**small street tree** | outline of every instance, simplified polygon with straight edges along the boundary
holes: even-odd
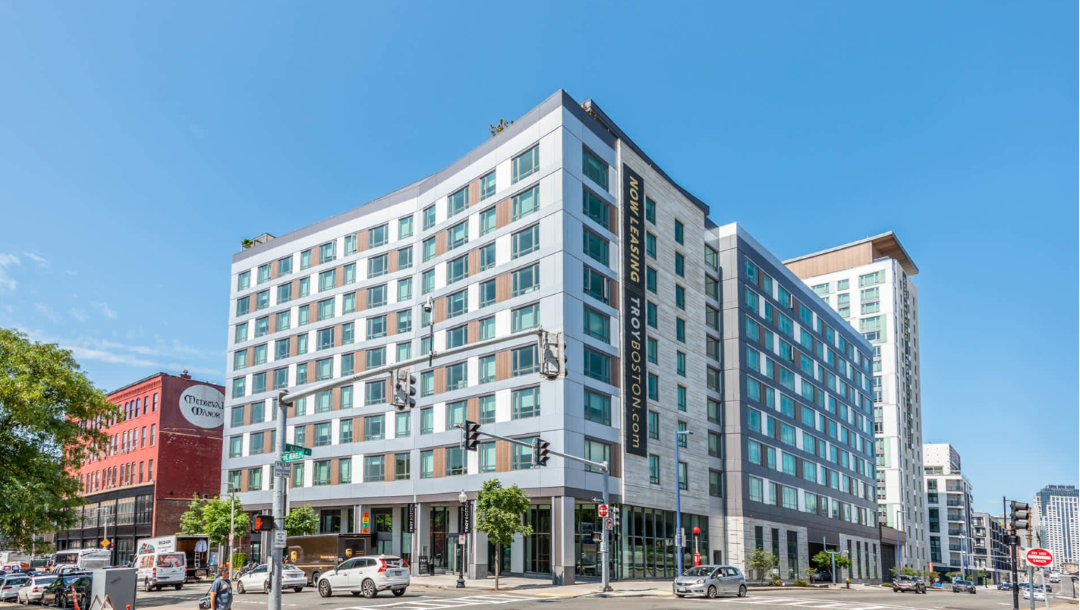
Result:
[[[499,480],[491,479],[485,482],[477,497],[476,529],[486,534],[490,542],[496,545],[495,589],[499,591],[499,579],[503,547],[512,544],[515,535],[530,536],[533,532],[532,527],[524,523],[523,516],[528,510],[530,502],[525,492],[516,485],[504,488]]]
[[[108,402],[104,393],[93,386],[69,351],[56,345],[32,342],[21,332],[0,328],[0,480],[0,536],[6,548],[32,552],[35,535],[68,529],[75,525],[78,516],[75,509],[82,504],[82,485],[76,477],[77,471],[88,457],[105,449],[108,439],[99,428],[84,424],[96,420],[106,421],[120,416],[120,408]]]
[[[195,497],[186,512],[181,515],[181,534],[203,534],[209,536],[211,546],[227,544],[230,530],[231,519],[233,519],[233,529],[237,534],[237,538],[245,534],[250,528],[250,520],[239,499],[235,497],[222,499],[218,496],[212,499],[204,500]]]
[[[825,551],[821,551],[811,558],[811,562],[821,571],[828,571],[832,577],[833,556],[829,553]],[[849,569],[852,564],[851,560],[846,556],[842,554],[836,554],[836,565],[837,569]],[[839,581],[839,574],[837,574],[837,581]]]
[[[763,582],[766,576],[771,570],[779,565],[779,559],[771,553],[760,549],[754,549],[747,560],[746,565],[749,570],[757,573],[760,582]]]
[[[312,506],[310,505],[304,505],[291,510],[284,520],[284,526],[290,536],[303,536],[316,534],[318,526],[318,518]]]

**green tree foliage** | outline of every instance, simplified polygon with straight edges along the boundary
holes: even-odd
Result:
[[[77,518],[76,507],[82,504],[81,487],[75,474],[87,457],[105,448],[107,439],[102,431],[82,424],[96,418],[107,419],[120,416],[119,408],[107,401],[105,394],[93,386],[69,351],[56,345],[31,342],[24,333],[0,328],[0,484],[0,537],[8,548],[30,551],[35,535],[73,527]]]
[[[496,545],[495,588],[499,590],[499,576],[501,567],[502,547],[511,544],[515,535],[530,536],[533,532],[532,527],[524,523],[523,516],[528,510],[530,502],[525,492],[516,485],[506,488],[496,479],[490,479],[485,482],[477,497],[476,529],[487,534],[489,541]]]
[[[181,515],[181,533],[190,535],[199,534],[209,536],[211,545],[218,545],[227,544],[230,530],[230,519],[235,517],[234,528],[237,538],[244,535],[250,528],[250,520],[247,514],[243,512],[243,507],[239,499],[235,497],[223,499],[219,497],[203,500],[196,496],[189,507],[188,511]]]
[[[832,574],[833,556],[829,553],[825,551],[821,551],[813,556],[810,561],[821,571],[826,571]],[[837,569],[849,569],[852,565],[852,561],[846,556],[842,554],[836,554],[836,565]],[[836,574],[838,583],[840,579],[840,574]]]
[[[757,573],[759,581],[763,582],[766,576],[771,570],[779,565],[779,559],[774,555],[761,549],[754,549],[750,554],[746,564],[748,570]]]
[[[289,536],[302,536],[316,534],[318,525],[318,518],[312,506],[305,505],[291,510],[284,520],[285,528]]]

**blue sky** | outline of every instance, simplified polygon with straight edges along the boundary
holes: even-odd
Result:
[[[158,370],[190,369],[198,378],[223,380],[230,258],[244,237],[284,233],[362,203],[446,166],[488,137],[487,124],[520,116],[560,87],[579,100],[593,98],[678,182],[711,205],[716,223],[740,221],[781,259],[894,229],[919,266],[925,442],[952,442],[959,448],[980,509],[997,510],[1002,494],[1029,498],[1046,482],[1078,482],[1077,338],[1077,3],[996,3],[599,3],[426,3],[118,2],[89,4],[4,1],[0,10],[0,324],[73,348],[95,383],[108,390]]]

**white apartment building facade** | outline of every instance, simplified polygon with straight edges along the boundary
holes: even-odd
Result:
[[[392,387],[388,378],[352,384],[299,401],[287,410],[287,442],[310,448],[313,455],[291,466],[289,506],[312,505],[319,514],[320,531],[358,534],[369,552],[401,554],[415,569],[430,564],[438,571],[458,569],[459,492],[473,502],[484,481],[492,478],[524,488],[534,503],[525,517],[535,531],[502,551],[502,573],[544,575],[561,584],[599,576],[600,474],[556,456],[543,468],[531,467],[531,450],[502,441],[484,442],[476,453],[460,451],[458,422],[475,421],[486,431],[521,440],[543,438],[555,450],[612,464],[611,502],[621,508],[621,526],[613,533],[611,565],[613,578],[671,578],[675,572],[675,494],[680,490],[687,566],[696,543],[704,561],[740,562],[755,544],[776,551],[785,563],[780,577],[799,574],[820,531],[828,531],[859,564],[859,578],[873,580],[879,554],[871,517],[876,493],[871,467],[870,345],[742,231],[711,224],[707,206],[673,182],[594,102],[578,103],[560,90],[509,127],[442,171],[358,208],[276,238],[267,235],[233,258],[222,486],[236,488],[247,511],[270,510],[277,394],[430,353],[534,329],[562,333],[568,358],[563,374],[553,380],[540,376],[536,340],[527,337],[412,367],[420,385],[415,408],[398,414],[389,403]],[[728,380],[741,384],[742,351],[724,344],[727,319],[741,305],[744,261],[735,251],[752,243],[753,255],[776,280],[776,287],[756,289],[770,308],[786,293],[791,324],[786,331],[812,334],[783,355],[790,361],[809,340],[810,373],[784,376],[771,411],[753,420],[737,392],[726,396]],[[470,578],[492,573],[496,551],[478,531],[467,535],[465,569]],[[750,435],[758,436],[752,467],[746,467]],[[811,418],[786,408],[802,401]]]
[[[1036,494],[1033,505],[1034,521],[1043,546],[1052,553],[1054,558],[1053,570],[1060,571],[1063,563],[1078,563],[1080,546],[1080,503],[1080,494],[1077,487],[1072,485],[1047,485]]]
[[[951,444],[927,444],[923,446],[926,489],[926,503],[928,514],[928,542],[933,570],[943,573],[958,571],[969,573],[975,566],[975,541],[973,533],[972,485],[962,473],[960,455]]]
[[[918,292],[910,277],[918,273],[917,267],[892,231],[822,251],[786,260],[785,264],[871,343],[874,351],[873,369],[878,507],[880,523],[900,528],[908,535],[902,551],[904,563],[925,570],[930,556],[927,540],[927,509],[924,496],[919,341]]]

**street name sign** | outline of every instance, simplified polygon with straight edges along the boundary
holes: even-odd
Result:
[[[311,450],[303,447],[301,451],[288,451],[283,453],[282,460],[284,462],[290,462],[303,460],[306,457],[311,455]]]

